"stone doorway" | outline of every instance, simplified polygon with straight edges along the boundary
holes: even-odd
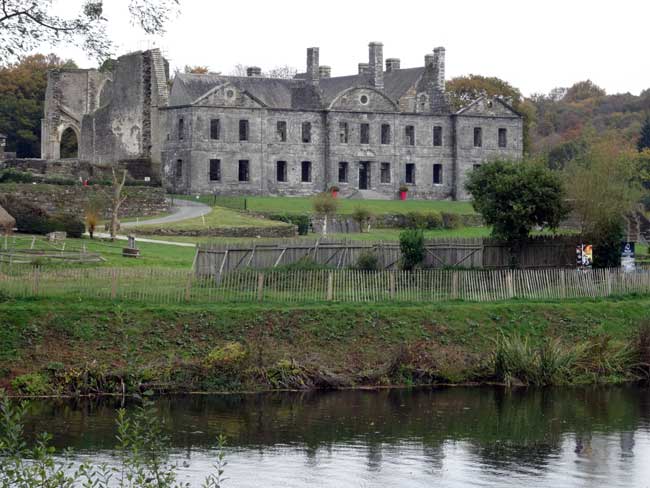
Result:
[[[366,190],[370,188],[371,175],[370,168],[370,162],[366,161],[361,161],[359,164],[359,183],[358,188],[362,190]]]

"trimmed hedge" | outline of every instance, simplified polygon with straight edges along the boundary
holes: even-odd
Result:
[[[308,234],[311,222],[309,215],[303,214],[293,215],[295,214],[275,214],[267,216],[271,220],[279,221],[295,225],[297,226],[299,235],[306,235]]]

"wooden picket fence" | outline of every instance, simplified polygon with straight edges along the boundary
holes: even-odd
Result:
[[[546,300],[602,297],[635,294],[650,294],[650,269],[639,269],[628,274],[617,268],[588,270],[572,269],[486,270],[463,270],[429,269],[412,272],[391,270],[372,272],[354,270],[236,271],[222,275],[200,277],[190,270],[169,270],[157,268],[96,268],[47,270],[36,268],[26,270],[19,267],[0,267],[0,295],[15,297],[28,297],[125,300],[156,304],[230,302],[286,302],[295,303],[324,301],[347,302],[384,302],[397,301],[420,302],[442,302],[452,300],[487,302],[511,299]]]

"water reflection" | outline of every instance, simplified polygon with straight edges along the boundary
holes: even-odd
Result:
[[[191,467],[181,473],[189,481],[209,465],[215,438],[220,432],[228,436],[231,486],[432,486],[461,486],[476,485],[499,486],[596,486],[647,486],[650,475],[650,389],[622,386],[618,388],[507,390],[496,388],[458,388],[423,390],[344,391],[319,393],[173,397],[158,400],[157,405],[170,433],[176,457],[191,460]],[[118,402],[82,402],[50,401],[34,403],[28,428],[32,434],[44,430],[54,433],[55,445],[73,448],[92,457],[106,457],[114,443],[114,417]]]

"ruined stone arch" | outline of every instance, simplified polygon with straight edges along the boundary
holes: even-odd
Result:
[[[79,157],[80,142],[81,134],[80,128],[75,123],[66,123],[60,125],[58,129],[57,145],[58,153],[58,157],[62,159],[74,159]]]

